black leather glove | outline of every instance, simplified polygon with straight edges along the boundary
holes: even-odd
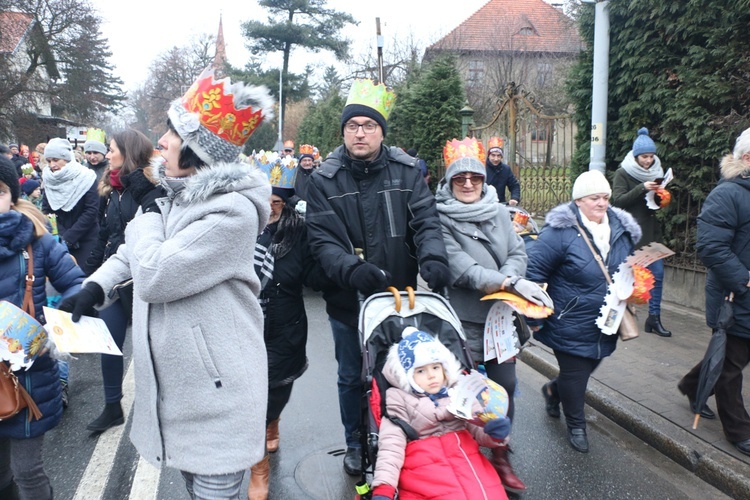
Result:
[[[388,284],[390,277],[387,273],[371,263],[363,262],[356,267],[351,273],[349,280],[350,286],[360,291],[366,296],[385,289]]]
[[[100,305],[104,302],[105,296],[101,287],[97,284],[93,282],[89,282],[76,294],[64,299],[60,304],[58,308],[63,311],[72,312],[72,321],[78,322],[82,315],[94,317],[98,317],[98,313],[94,306]]]
[[[522,296],[528,300],[538,305],[554,308],[553,302],[545,290],[535,283],[525,279],[516,277],[511,279],[511,285],[516,293]]]
[[[129,174],[123,179],[123,183],[135,202],[141,206],[143,213],[154,212],[160,213],[160,209],[158,205],[155,201],[157,198],[165,196],[166,194],[161,186],[156,185],[146,177],[143,169],[139,168]]]
[[[422,265],[420,269],[420,274],[427,283],[430,289],[434,290],[448,286],[450,281],[450,271],[447,265],[439,261],[431,260],[427,260]]]

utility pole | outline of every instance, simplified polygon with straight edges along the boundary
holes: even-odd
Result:
[[[282,104],[283,86],[283,70],[284,69],[280,68],[279,83],[279,106],[278,129],[278,137],[275,145],[274,146],[274,150],[280,153],[283,151],[283,135],[282,137],[283,123],[282,109],[281,102]]]
[[[608,0],[581,0],[582,3],[595,4],[595,22],[593,68],[592,109],[590,144],[590,157],[589,170],[598,170],[604,174],[606,167],[607,110],[608,106],[609,49],[610,41],[609,31],[610,27]]]
[[[384,78],[383,57],[383,50],[384,42],[383,37],[381,33],[380,18],[376,16],[377,50],[378,70],[379,83],[385,84]]]

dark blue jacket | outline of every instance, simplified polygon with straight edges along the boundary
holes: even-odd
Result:
[[[53,286],[65,296],[73,294],[79,290],[85,274],[73,261],[65,246],[48,234],[35,238],[33,224],[30,219],[16,212],[0,213],[0,300],[5,300],[22,307],[27,262],[23,257],[23,251],[31,241],[32,247],[35,279],[32,292],[37,319],[43,322],[43,307],[46,303],[45,282],[48,277]],[[41,420],[28,421],[28,410],[24,410],[10,420],[0,422],[0,437],[9,437],[18,439],[36,437],[57,425],[62,415],[61,386],[56,362],[46,354],[39,357],[28,370],[18,370],[15,374],[35,401],[43,416]]]
[[[576,221],[584,228],[576,205],[571,203],[558,206],[547,214],[545,223],[536,242],[528,250],[528,265],[526,278],[537,283],[548,283],[547,291],[554,302],[554,314],[545,320],[540,330],[533,335],[536,339],[553,349],[581,357],[599,359],[608,356],[615,350],[617,335],[604,335],[595,323],[607,291],[607,282],[602,271],[576,226]],[[633,217],[621,209],[610,207],[607,211],[611,231],[609,252],[605,262],[611,277],[616,272],[618,267],[634,249],[634,245],[641,237],[641,230]],[[597,251],[592,237],[587,230],[587,235]],[[529,320],[529,324],[539,324],[539,320]]]
[[[705,293],[706,301],[706,323],[713,328],[717,327],[718,314],[724,299],[730,292],[734,292],[734,311],[735,325],[726,333],[737,336],[750,339],[750,296],[747,285],[750,279],[750,171],[741,159],[735,160],[730,154],[722,160],[721,169],[723,180],[708,194],[698,219],[696,248],[701,259],[708,271]]]
[[[486,160],[487,184],[494,186],[497,192],[499,202],[504,203],[506,200],[506,186],[510,191],[511,195],[510,198],[520,203],[521,195],[520,183],[513,173],[510,166],[502,162],[495,167],[489,160]]]

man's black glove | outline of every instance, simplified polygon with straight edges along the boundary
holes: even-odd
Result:
[[[439,261],[433,260],[427,260],[421,265],[420,274],[427,283],[429,288],[433,290],[439,289],[448,286],[450,282],[450,271],[447,265]]]
[[[131,195],[134,201],[141,206],[143,213],[154,212],[160,213],[160,209],[155,200],[166,195],[166,194],[161,186],[156,185],[146,177],[143,169],[139,168],[124,177],[123,184]]]
[[[388,284],[390,277],[387,273],[371,263],[363,262],[356,267],[351,273],[349,280],[350,287],[360,290],[366,297],[378,291],[385,289]]]
[[[100,305],[104,302],[105,296],[101,287],[97,284],[93,282],[89,282],[76,294],[64,299],[60,304],[58,309],[72,313],[72,320],[77,323],[82,315],[94,317],[98,317],[98,313],[94,306]]]

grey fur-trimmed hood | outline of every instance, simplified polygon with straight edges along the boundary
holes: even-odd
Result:
[[[575,228],[578,221],[574,203],[570,203],[559,205],[548,212],[545,218],[545,223],[554,228]],[[619,208],[610,206],[607,210],[607,214],[610,219],[614,216],[620,221],[625,231],[630,234],[634,243],[639,241],[642,236],[642,231],[639,225],[633,216],[628,212]]]
[[[736,159],[731,153],[726,155],[722,158],[720,166],[721,174],[724,179],[730,179],[742,176],[747,177],[750,173],[750,167],[741,159]]]
[[[412,387],[407,377],[406,371],[403,367],[400,361],[398,351],[398,343],[391,345],[388,353],[387,358],[382,371],[385,378],[391,385],[411,394],[415,392]],[[438,341],[438,344],[445,350],[444,357],[449,361],[443,364],[447,380],[447,387],[452,387],[457,381],[462,369],[460,362],[450,351],[446,346]]]

